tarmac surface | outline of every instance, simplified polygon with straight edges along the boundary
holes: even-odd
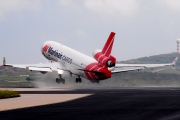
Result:
[[[43,94],[48,95],[46,94],[55,95],[88,95],[81,98],[76,99],[65,102],[61,102],[52,104],[33,107],[24,108],[12,110],[2,111],[0,113],[0,120],[4,120],[25,119],[23,120],[32,119],[51,120],[55,119],[64,120],[71,120],[69,119],[76,120],[180,120],[180,88],[127,88],[119,89],[115,88],[105,89],[93,88],[95,89],[82,89],[66,90],[68,89],[62,90],[58,89],[48,90],[37,90],[39,91],[31,90],[22,90],[24,89],[18,90],[22,96],[23,94],[30,95],[34,94],[38,96]]]

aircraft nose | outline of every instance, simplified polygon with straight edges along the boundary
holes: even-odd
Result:
[[[44,42],[41,49],[42,53],[46,52],[50,47],[47,42]]]

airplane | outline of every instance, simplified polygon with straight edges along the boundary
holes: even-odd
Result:
[[[68,73],[70,77],[71,76],[73,75],[77,76],[76,80],[74,81],[77,83],[81,83],[82,81],[82,77],[87,79],[94,83],[98,83],[102,80],[105,80],[112,77],[112,74],[117,73],[132,71],[139,70],[137,71],[147,68],[156,67],[169,66],[173,66],[175,65],[178,58],[177,56],[174,61],[172,63],[162,64],[121,64],[116,63],[116,59],[111,53],[112,50],[115,37],[115,32],[111,32],[102,50],[95,50],[93,53],[93,58],[66,46],[57,42],[53,41],[48,41],[44,42],[41,51],[44,57],[50,61],[52,61],[50,63],[42,64],[28,64],[24,65],[18,64],[6,64],[6,62],[5,57],[3,61],[3,66],[7,66],[11,67],[22,68],[27,69],[31,71],[38,71],[44,74],[50,72],[50,73],[54,72],[58,74],[57,75],[56,81],[59,85],[60,83],[64,84],[66,80],[62,78],[63,73]]]

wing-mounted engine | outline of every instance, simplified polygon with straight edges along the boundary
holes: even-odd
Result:
[[[40,71],[40,73],[44,74],[48,73],[45,71]]]
[[[104,66],[111,68],[109,67],[114,67],[116,62],[116,58],[111,55],[108,57],[104,54],[100,51],[102,50],[95,50],[93,53],[93,57],[98,61],[98,65],[105,67]]]

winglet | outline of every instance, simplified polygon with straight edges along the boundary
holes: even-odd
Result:
[[[5,66],[6,64],[6,58],[4,56],[3,61],[3,65],[1,66]]]
[[[113,32],[111,32],[108,39],[107,40],[102,50],[102,52],[105,56],[109,57],[111,53],[113,44],[114,42],[115,33]]]
[[[172,65],[175,65],[178,59],[178,57],[176,57],[174,61],[173,60]]]

